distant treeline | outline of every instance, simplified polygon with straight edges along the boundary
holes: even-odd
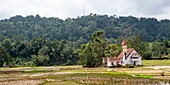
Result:
[[[116,44],[120,47],[121,42],[124,38],[129,42],[129,47],[133,47],[137,49],[145,59],[150,59],[163,57],[167,57],[170,51],[170,20],[164,19],[166,20],[158,20],[154,18],[137,18],[132,16],[124,17],[110,16],[104,15],[90,14],[90,15],[73,18],[68,18],[64,20],[57,18],[52,17],[48,18],[42,17],[38,15],[34,16],[30,16],[24,17],[19,15],[12,17],[9,19],[0,20],[0,66],[10,66],[14,65],[19,66],[31,66],[54,65],[62,65],[79,64],[79,50],[82,44],[88,43],[92,39],[91,37],[95,32],[100,31],[104,33],[102,37],[104,42],[103,49],[108,46],[106,45],[112,44]],[[143,48],[147,46],[149,48]]]

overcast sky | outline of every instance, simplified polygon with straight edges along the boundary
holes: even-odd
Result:
[[[34,15],[38,14],[43,17],[57,17],[63,19],[65,19],[69,17],[71,18],[75,18],[78,16],[87,15],[91,13],[102,14],[114,15],[121,16],[128,16],[130,15],[138,17],[154,17],[160,19],[170,19],[170,0],[0,0],[0,19],[3,19],[8,18],[12,16],[19,15],[25,16],[30,15]]]

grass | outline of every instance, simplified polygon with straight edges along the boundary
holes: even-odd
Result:
[[[45,83],[42,85],[82,85],[73,81],[54,81],[56,82],[51,82]]]
[[[154,77],[150,75],[141,75],[137,74],[133,76],[135,76],[135,77],[147,79],[152,79]]]
[[[142,60],[143,65],[146,66],[170,66],[170,60]]]
[[[88,85],[92,85],[96,84],[103,85],[129,85],[146,84],[159,84],[160,81],[163,82],[170,82],[165,80],[160,80],[156,79],[152,78],[152,76],[141,75],[137,75],[133,76],[131,74],[124,72],[120,72],[122,71],[115,72],[111,71],[103,70],[103,68],[83,68],[75,69],[72,71],[69,69],[62,69],[64,70],[63,74],[54,74],[57,73],[62,73],[62,71],[57,72],[55,71],[49,72],[49,70],[48,69],[44,70],[45,69],[41,70],[39,68],[35,68],[32,70],[28,70],[27,72],[23,73],[12,73],[0,75],[0,85],[5,83],[6,82],[11,82],[9,83],[16,82],[26,82],[31,83],[32,80],[38,83],[38,82],[42,81],[43,82],[39,84],[42,85],[79,85],[83,84]],[[37,76],[33,76],[31,75],[36,75],[37,73],[39,74],[43,74],[45,75]],[[72,74],[66,74],[64,73],[70,72],[70,70]],[[130,68],[116,68],[119,69],[128,69]],[[130,69],[132,70],[135,68]],[[46,68],[48,68],[47,66]],[[73,69],[72,67],[71,69]],[[98,69],[98,73],[97,71]],[[5,78],[5,82],[4,80]],[[24,76],[25,75],[27,76]]]
[[[6,82],[11,82],[9,83],[18,82],[26,82],[31,83],[33,79],[34,82],[38,82],[43,81],[39,84],[42,85],[79,85],[83,84],[88,85],[97,85],[95,84],[104,85],[125,85],[150,84],[158,84],[161,82],[169,82],[170,79],[166,80],[163,80],[155,79],[155,76],[161,76],[162,70],[160,73],[160,69],[147,69],[142,67],[132,68],[105,68],[101,67],[97,68],[84,68],[81,66],[52,66],[48,67],[27,67],[7,68],[0,68],[0,85],[5,83]],[[170,60],[143,60],[144,67],[145,66],[170,66]],[[165,71],[165,77],[170,74],[170,72],[169,71]],[[144,73],[142,74],[143,73],[139,71],[144,71]],[[107,70],[107,69],[111,69],[112,70]],[[149,72],[152,71],[154,72]]]
[[[95,72],[99,73],[100,71],[100,73],[105,72],[109,72],[107,70],[100,68],[93,69],[91,68],[85,68],[87,69],[82,68],[80,69],[62,69],[58,72],[85,72],[83,73],[87,72],[90,73],[88,72],[92,73],[96,73]]]
[[[82,68],[84,66],[80,65],[74,65],[70,66],[54,66],[57,68]]]
[[[47,72],[51,72],[48,70],[27,70],[29,71],[24,71],[21,73],[34,73]]]
[[[58,79],[63,81],[60,83],[64,83],[63,85],[65,84],[68,85],[68,81],[75,81],[70,83],[73,83],[92,85],[97,85],[95,84],[104,85],[130,85],[145,84],[143,85],[148,84],[159,84],[160,81],[165,82],[169,82],[167,81],[166,81],[155,79],[154,80],[152,76],[150,76],[136,75],[135,77],[127,73],[121,72],[109,72],[105,73],[82,73],[70,74],[66,74],[58,76],[58,78],[52,78],[57,80]],[[48,84],[49,85],[53,85],[53,84],[54,83],[54,84],[55,85],[56,82],[57,81],[53,82],[50,82],[50,84],[46,83],[44,83],[44,85]],[[49,76],[48,78],[50,78]],[[73,84],[69,84],[71,85]]]

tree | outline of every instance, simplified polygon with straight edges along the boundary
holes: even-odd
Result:
[[[79,55],[80,57],[80,61],[84,66],[91,67],[100,66],[102,63],[102,58],[104,55],[104,41],[102,39],[103,32],[102,31],[98,31],[94,34],[93,34],[91,38],[92,40],[87,43],[88,44],[83,44],[80,49]]]
[[[91,40],[92,38],[92,46],[94,50],[94,54],[93,54],[95,58],[96,56],[96,66],[98,66],[102,65],[102,57],[104,57],[104,43],[105,43],[102,38],[103,38],[103,36],[104,32],[102,31],[97,31],[96,33],[92,35]],[[93,52],[93,51],[92,50],[92,52]]]
[[[5,60],[6,64],[6,65],[10,67],[11,66],[13,66],[13,62],[11,57],[9,53],[6,53],[5,57],[6,56]]]
[[[10,61],[14,61],[15,65],[24,66],[32,60],[32,54],[36,58],[35,61],[39,56],[39,60],[49,58],[47,65],[65,65],[76,64],[79,60],[81,53],[86,52],[83,56],[88,55],[85,59],[89,58],[88,66],[101,66],[102,57],[106,56],[110,56],[116,52],[112,48],[108,49],[104,49],[106,45],[114,43],[120,45],[123,39],[128,39],[128,46],[134,48],[141,54],[143,58],[148,59],[152,59],[153,56],[157,58],[169,55],[170,57],[170,44],[169,46],[170,32],[169,30],[170,26],[170,20],[167,19],[163,20],[158,20],[154,18],[138,18],[131,16],[125,17],[119,16],[121,17],[102,15],[92,14],[75,18],[69,18],[65,20],[60,19],[52,17],[50,18],[42,17],[37,14],[36,16],[31,15],[24,17],[19,15],[12,17],[8,19],[0,20],[0,42],[1,46],[5,48],[5,54],[2,58],[3,58],[3,63],[1,59],[1,65],[10,65]],[[43,50],[45,51],[40,55],[39,52]],[[103,38],[103,33],[105,33],[105,38]],[[48,47],[48,51],[44,50]],[[87,49],[83,49],[84,46]],[[84,45],[81,47],[82,43]],[[96,31],[101,30],[103,31]]]
[[[96,66],[96,54],[94,53],[94,49],[93,44],[89,42],[90,43],[84,44],[82,45],[79,53],[80,59],[80,61],[82,65],[88,67],[92,67]]]
[[[162,43],[159,41],[155,41],[152,43],[151,44],[152,58],[163,58],[163,55],[166,55],[166,50],[167,52],[166,45]]]
[[[48,55],[50,50],[49,49],[47,46],[43,46],[38,52],[37,61],[37,65],[40,66],[44,66],[48,65],[49,59],[49,55]]]
[[[6,49],[7,50],[13,49],[12,48],[12,44],[10,39],[4,39],[3,43],[2,41],[2,47],[3,45]]]
[[[149,45],[147,43],[143,42],[141,38],[143,38],[139,35],[135,36],[133,38],[129,39],[128,40],[128,47],[131,48],[135,48],[136,51],[144,58],[145,58],[144,53],[149,49]]]
[[[0,67],[4,67],[3,66],[5,59],[6,51],[5,47],[4,47],[0,45]]]
[[[120,47],[118,45],[114,44],[108,44],[105,48],[105,52],[104,50],[105,57],[114,57],[116,60],[117,57],[121,51]]]

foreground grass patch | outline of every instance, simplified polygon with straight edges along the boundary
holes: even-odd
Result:
[[[132,76],[140,78],[148,79],[152,79],[153,77],[154,76],[148,75],[138,75],[140,74],[133,75],[132,73]]]
[[[21,73],[33,73],[46,72],[51,72],[48,70],[27,70],[29,71],[24,71]]]
[[[143,65],[146,66],[170,66],[170,60],[142,60]]]
[[[34,80],[40,81],[43,82],[39,84],[46,85],[79,85],[83,84],[87,85],[92,85],[96,84],[103,85],[137,85],[141,84],[145,85],[152,84],[156,84],[156,85],[168,83],[169,85],[169,80],[162,80],[154,79],[153,76],[139,75],[137,73],[134,75],[124,72],[126,71],[137,71],[142,69],[140,68],[110,68],[108,69],[112,69],[108,71],[106,68],[79,68],[75,67],[75,68],[65,66],[67,67],[60,68],[62,67],[55,68],[57,67],[50,67],[24,68],[15,69],[15,68],[4,70],[2,70],[0,80],[1,81],[0,84],[5,85],[6,82],[12,82],[16,81],[17,82],[30,80],[32,80],[27,82],[30,82]],[[10,73],[2,73],[5,72],[7,71]],[[147,70],[146,68],[145,70]],[[15,72],[16,71],[18,72]]]
[[[87,84],[94,85],[92,84],[107,85],[132,85],[145,84],[143,85],[148,84],[160,84],[161,81],[161,83],[165,83],[169,82],[168,83],[170,82],[165,80],[152,79],[154,78],[151,76],[136,75],[134,76],[130,74],[122,72],[109,72],[105,73],[81,73],[67,74],[63,74],[59,76],[55,77],[56,76],[50,77],[51,76],[47,77],[50,78],[57,81],[52,82],[47,82],[43,84],[47,85],[45,84],[51,85],[49,84],[54,85],[51,83],[55,83],[54,84],[58,81],[56,80],[61,80],[63,84],[63,85],[66,84],[66,85],[68,84],[67,81],[73,81],[72,83],[83,84]],[[75,84],[71,84],[73,85]]]
[[[42,85],[83,85],[78,83],[77,83],[73,81],[54,81],[56,82],[51,82],[45,83]]]

